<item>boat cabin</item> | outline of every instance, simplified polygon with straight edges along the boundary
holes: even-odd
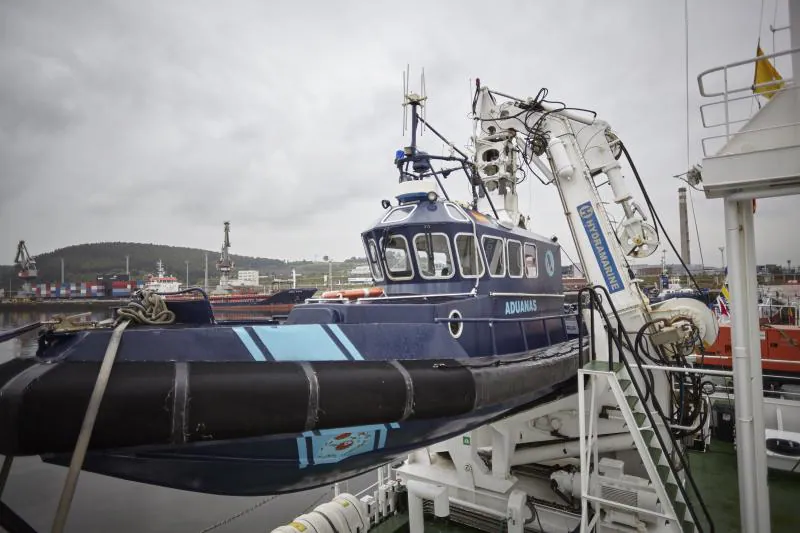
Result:
[[[382,286],[386,295],[441,294],[496,294],[500,293],[533,294],[561,294],[563,289],[558,245],[521,227],[503,225],[495,219],[447,200],[441,201],[435,193],[398,196],[399,205],[390,207],[362,237],[372,276],[376,285]]]

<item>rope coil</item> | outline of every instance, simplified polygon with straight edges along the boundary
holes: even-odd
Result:
[[[124,320],[129,320],[136,324],[146,324],[150,325],[165,324],[172,324],[175,320],[175,314],[167,308],[166,301],[162,296],[151,290],[140,289],[135,292],[130,302],[125,306],[118,309],[115,325]]]

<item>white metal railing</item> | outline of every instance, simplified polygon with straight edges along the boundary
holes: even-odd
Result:
[[[800,326],[800,304],[775,305],[765,304],[758,304],[759,318],[764,325],[783,325]],[[727,324],[727,317],[722,312],[718,304],[714,304],[712,310],[720,323]]]
[[[766,319],[768,324],[783,325],[789,325],[800,326],[800,305],[796,304],[784,304],[780,305],[762,304],[758,305],[760,319]]]
[[[731,118],[732,109],[730,105],[747,102],[753,102],[759,95],[772,94],[789,90],[797,90],[800,86],[793,84],[793,78],[784,78],[779,81],[769,81],[757,84],[738,84],[732,87],[729,81],[731,73],[738,68],[741,72],[741,68],[749,65],[752,69],[757,62],[800,53],[800,48],[783,51],[742,60],[706,70],[700,73],[697,78],[700,93],[702,97],[718,99],[700,107],[702,123],[705,128],[725,127],[725,133],[706,137],[701,140],[704,157],[708,156],[707,141],[723,139],[727,142],[736,131],[732,131],[732,125],[746,123],[752,116],[752,107],[745,118]],[[724,118],[719,121],[710,121],[705,113],[709,110],[722,105]],[[708,86],[712,83],[712,76],[720,73],[722,77],[722,89],[717,91],[710,90]],[[800,126],[800,123],[788,123],[746,132],[751,133],[780,128]],[[754,89],[767,89],[759,93],[755,93]],[[739,93],[753,93],[740,96]],[[753,79],[752,74],[749,79]],[[740,72],[736,73],[738,77]]]
[[[800,126],[800,122],[792,122],[780,125],[749,130],[741,130],[723,134],[708,136],[701,139],[701,143],[704,157],[708,157],[709,153],[713,153],[715,151],[713,146],[709,147],[709,141],[723,141],[716,147],[717,149],[721,148],[723,144],[729,140],[732,135],[737,134],[741,136],[757,134],[766,131],[770,131],[785,128],[792,128]],[[792,86],[791,89],[795,89],[800,88],[800,86]],[[748,122],[749,118],[739,121],[740,122]]]

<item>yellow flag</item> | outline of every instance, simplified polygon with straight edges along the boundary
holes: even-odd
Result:
[[[726,282],[723,286],[721,290],[721,294],[726,300],[730,300],[730,294],[727,285],[727,279]]]
[[[784,84],[783,79],[773,65],[766,59],[760,59],[756,61],[753,92],[761,94],[766,98],[769,99],[774,95],[777,90],[783,88]],[[764,57],[764,53],[759,44],[757,47],[757,57]]]

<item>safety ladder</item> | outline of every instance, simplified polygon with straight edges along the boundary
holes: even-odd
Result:
[[[674,440],[661,438],[656,434],[660,429],[652,424],[647,408],[635,387],[628,371],[622,363],[614,363],[610,371],[608,362],[592,360],[579,371],[579,394],[581,427],[586,428],[585,387],[586,376],[590,385],[590,402],[594,402],[596,393],[606,388],[612,392],[631,435],[662,509],[660,513],[649,509],[637,508],[635,512],[653,515],[670,521],[669,530],[684,533],[694,533],[698,530],[687,499],[680,489],[678,479],[669,458],[674,450]],[[605,499],[590,492],[588,480],[589,473],[597,470],[591,466],[598,463],[593,461],[594,449],[593,443],[597,441],[597,425],[589,420],[588,440],[581,434],[581,471],[586,480],[582,485],[582,498],[584,502],[584,523],[588,523],[588,502],[634,511],[634,507]],[[595,405],[591,404],[589,413],[594,412]]]
[[[688,468],[688,462],[681,444],[672,435],[669,420],[644,375],[645,371],[626,332],[618,327],[622,323],[604,287],[584,288],[579,296],[588,293],[589,308],[597,313],[591,314],[591,324],[581,324],[589,336],[590,358],[594,359],[595,339],[592,334],[597,326],[606,331],[609,360],[588,360],[578,372],[582,510],[581,533],[594,530],[601,515],[600,508],[621,510],[660,519],[657,530],[686,533],[714,533],[714,524]],[[632,439],[657,500],[656,509],[643,507],[634,496],[625,503],[603,497],[602,491],[590,483],[591,473],[597,473],[600,466],[598,455],[598,426],[597,415],[610,401],[608,392],[611,393]],[[610,314],[603,309],[600,293],[604,293],[611,310]],[[580,298],[578,317],[580,321],[586,306],[585,299]],[[703,512],[702,518],[697,512],[698,506]],[[604,395],[603,405],[597,405]],[[595,512],[591,516],[590,505]],[[595,325],[595,316],[600,323]]]

